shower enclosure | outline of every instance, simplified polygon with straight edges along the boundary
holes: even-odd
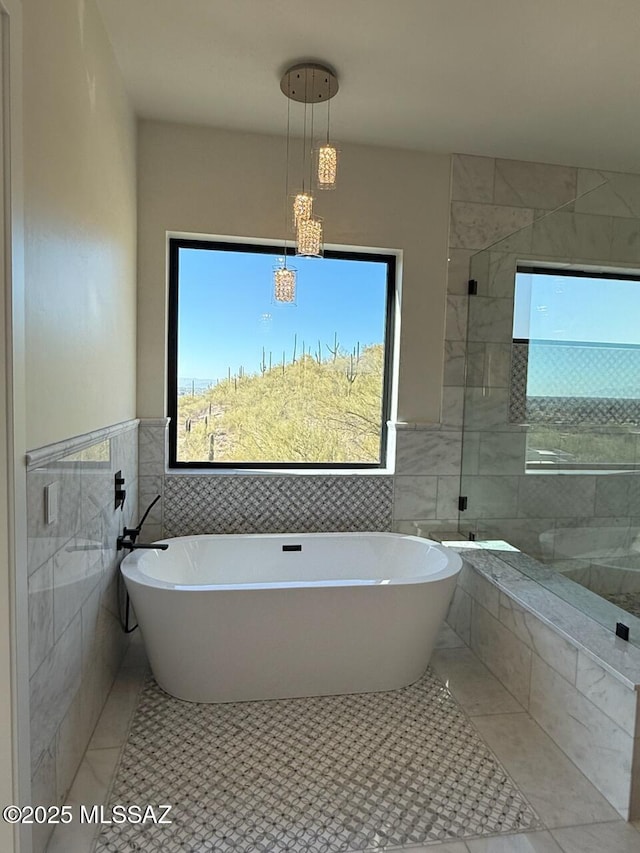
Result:
[[[594,173],[572,202],[536,218],[534,222],[471,257],[459,528],[469,538],[503,540],[518,551],[505,550],[503,558],[613,631],[618,622],[629,628],[629,640],[640,646],[640,185],[630,187],[628,175]]]

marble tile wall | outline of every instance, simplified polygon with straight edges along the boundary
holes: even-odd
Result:
[[[117,571],[121,556],[116,550],[116,539],[123,526],[137,523],[138,459],[137,421],[132,421],[30,452],[27,458],[30,696],[33,803],[47,805],[63,802],[86,748],[125,651],[128,641],[118,622]],[[43,489],[53,483],[58,491],[57,519],[47,524]],[[114,473],[120,470],[125,478],[126,498],[122,509],[114,509]],[[45,826],[35,828],[34,852],[44,850],[49,833]]]
[[[450,626],[464,639],[504,686],[591,781],[625,819],[637,819],[640,814],[640,716],[638,688],[640,684],[640,650],[631,646],[622,651],[608,632],[503,561],[497,552],[460,546],[465,565],[447,618]],[[512,551],[511,562],[529,558]]]
[[[139,499],[141,516],[157,495],[161,495],[161,500],[152,508],[140,534],[145,542],[152,542],[164,536],[162,520],[165,477],[165,459],[167,458],[168,418],[140,419],[138,433]]]
[[[460,515],[460,531],[484,538],[503,538],[535,557],[546,558],[539,536],[558,527],[622,528],[636,525],[640,512],[638,474],[605,475],[579,474],[525,475],[526,427],[508,421],[514,281],[517,260],[533,259],[563,263],[582,261],[607,265],[640,261],[640,176],[460,155],[453,162],[447,328],[445,390],[465,384],[461,360],[466,355],[466,387],[464,391],[464,433],[461,492],[468,496],[468,509]],[[465,297],[467,278],[478,281],[478,295]]]
[[[460,426],[403,424],[393,426],[391,439],[396,455],[396,475],[373,474],[281,475],[277,473],[230,473],[165,472],[167,437],[167,419],[141,420],[139,432],[140,496],[141,513],[158,493],[164,498],[153,510],[143,529],[145,539],[210,532],[275,532],[294,529],[306,531],[339,530],[394,530],[414,534],[442,528],[449,529],[456,525],[461,434]]]
[[[536,219],[576,196],[578,170],[556,166],[455,154],[452,167],[452,188],[443,387],[443,400],[452,398],[456,389],[465,424],[464,447],[459,469],[465,476],[463,493],[467,495],[470,508],[460,519],[460,528],[464,533],[475,532],[479,518],[511,516],[518,489],[517,477],[523,473],[524,436],[520,427],[509,427],[507,417],[515,260],[519,254],[531,250],[532,226]],[[480,282],[479,296],[468,297],[468,281],[471,277]],[[481,251],[496,243],[500,243],[498,252]]]
[[[461,442],[461,400],[450,397],[452,408],[448,410],[448,420],[438,424],[409,424],[396,426],[396,455],[394,485],[394,531],[427,536],[431,531],[456,529],[457,523]]]

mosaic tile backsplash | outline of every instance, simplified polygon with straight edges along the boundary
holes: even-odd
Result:
[[[139,461],[140,503],[143,510],[158,493],[164,500],[154,507],[142,530],[146,542],[165,537],[208,533],[362,531],[395,531],[407,534],[424,533],[438,529],[450,530],[456,527],[460,458],[460,429],[438,425],[404,425],[395,436],[395,474],[369,473],[347,474],[294,474],[254,472],[196,472],[185,474],[165,470],[167,451],[167,419],[143,419],[139,429]]]
[[[112,790],[112,803],[173,803],[172,825],[125,825],[104,827],[97,841],[96,853],[183,850],[223,853],[285,853],[343,853],[536,829],[542,826],[534,812],[446,688],[429,670],[421,680],[404,689],[380,693],[224,704],[191,704],[166,695],[151,678],[142,693]]]
[[[297,476],[254,476],[250,475],[206,476],[166,476],[164,490],[164,527],[166,536],[192,535],[214,533],[320,532],[327,531],[385,531],[390,529],[392,521],[393,477],[387,476],[374,477],[305,475]]]

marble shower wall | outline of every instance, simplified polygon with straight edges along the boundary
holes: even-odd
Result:
[[[131,421],[33,451],[27,455],[30,695],[33,804],[45,805],[63,803],[126,650],[127,640],[118,621],[117,572],[122,555],[116,551],[116,540],[123,526],[137,523],[138,446],[136,421]],[[117,470],[125,477],[126,498],[123,509],[114,509],[114,475]],[[52,484],[57,491],[57,517],[47,524],[44,490]],[[43,851],[49,834],[46,826],[34,827],[34,852]]]
[[[510,268],[503,269],[496,263],[491,290],[485,294],[486,302],[479,310],[484,310],[485,328],[502,330],[502,336],[495,337],[491,330],[488,341],[466,343],[470,304],[468,290],[471,258],[482,250],[516,232],[509,246],[515,253],[519,249],[517,233],[531,225],[536,217],[575,197],[577,170],[531,163],[455,154],[452,161],[452,189],[450,219],[446,322],[445,326],[442,422],[462,447],[463,415],[468,420],[470,396],[471,383],[498,388],[506,387],[509,369],[511,330],[510,324],[513,302],[513,282],[509,279]],[[461,456],[451,473],[450,494],[455,500],[449,502],[450,516],[449,531],[458,530],[457,497],[460,493]],[[494,452],[487,443],[484,460],[489,473],[493,473],[493,465],[503,452],[502,446]],[[462,529],[465,533],[473,529],[469,523],[463,523]],[[478,312],[478,303],[470,309]],[[480,406],[484,399],[480,393]]]
[[[540,534],[561,527],[625,527],[637,525],[640,514],[640,489],[636,473],[601,475],[577,473],[525,474],[526,426],[510,423],[508,414],[515,271],[517,260],[640,266],[640,176],[462,155],[454,157],[451,214],[449,286],[445,376],[445,400],[457,388],[464,398],[464,433],[461,492],[468,497],[468,509],[460,515],[460,530],[484,538],[503,538],[533,556],[550,558],[540,543]],[[466,296],[469,277],[478,281],[478,295]],[[465,338],[466,342],[466,391],[464,387]]]

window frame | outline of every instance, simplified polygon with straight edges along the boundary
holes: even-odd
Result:
[[[317,470],[323,474],[334,469],[343,472],[351,470],[377,472],[388,467],[388,422],[391,414],[396,304],[396,283],[397,255],[378,251],[330,249],[324,249],[323,258],[381,263],[386,265],[386,296],[384,335],[385,349],[381,414],[380,457],[378,462],[295,462],[181,461],[177,459],[178,367],[179,283],[179,254],[181,249],[242,252],[269,255],[275,259],[284,255],[295,257],[295,248],[270,243],[238,241],[170,236],[168,247],[167,369],[167,415],[169,419],[168,468],[176,470],[207,470],[211,471],[238,470],[254,471]]]

